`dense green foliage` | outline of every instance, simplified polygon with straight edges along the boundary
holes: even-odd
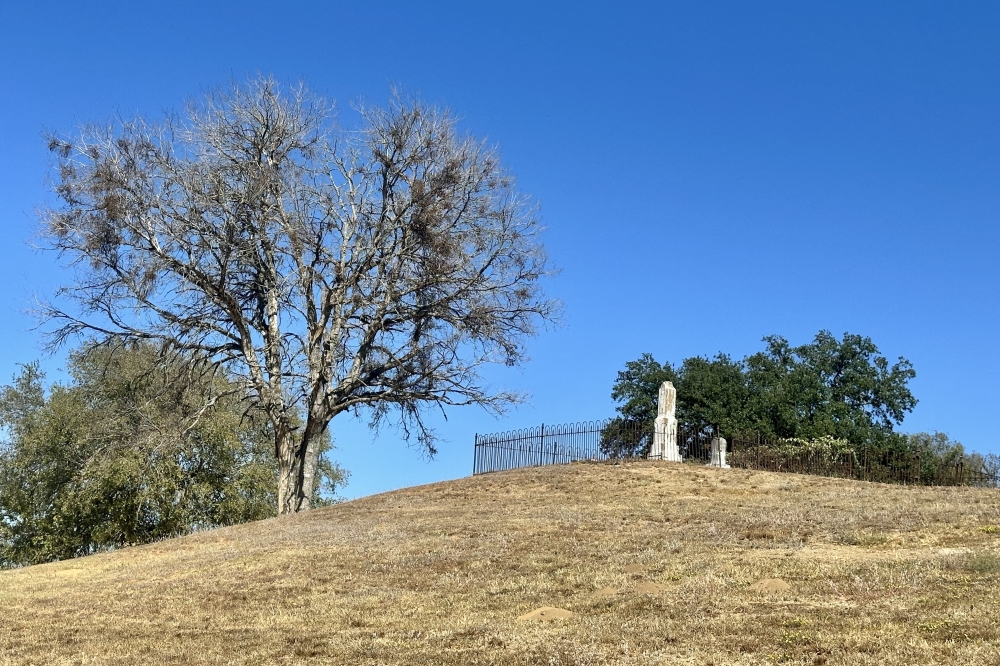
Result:
[[[120,546],[148,542],[206,528],[265,518],[276,514],[276,464],[273,454],[273,439],[266,419],[247,411],[234,382],[212,366],[176,356],[166,359],[150,346],[88,346],[72,354],[69,363],[70,383],[45,390],[44,377],[37,364],[26,365],[11,384],[0,389],[0,421],[7,437],[0,444],[0,566],[24,565],[83,555]],[[346,472],[322,458],[321,469],[324,487],[314,489],[317,502],[331,501],[331,492],[346,479]]]
[[[824,330],[810,343],[795,347],[779,336],[766,337],[764,350],[737,361],[721,353],[712,358],[694,357],[686,359],[677,367],[658,362],[648,353],[625,365],[612,389],[622,424],[632,424],[650,432],[655,418],[658,387],[664,381],[672,381],[677,389],[677,417],[681,428],[694,429],[716,427],[724,434],[757,434],[771,438],[808,441],[829,438],[847,441],[853,446],[904,447],[907,439],[893,429],[917,403],[907,384],[916,374],[904,357],[891,365],[869,338],[846,333],[841,340]],[[648,446],[648,437],[640,445]]]

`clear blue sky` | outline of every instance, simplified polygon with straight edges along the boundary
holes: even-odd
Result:
[[[542,207],[548,250],[562,273],[548,288],[566,303],[566,327],[545,333],[531,345],[532,362],[520,370],[496,370],[493,382],[530,391],[532,402],[499,422],[476,409],[456,410],[438,424],[442,453],[428,463],[390,431],[375,440],[357,422],[334,422],[338,458],[353,474],[347,497],[469,474],[473,433],[536,424],[605,417],[614,413],[609,391],[617,370],[646,350],[667,361],[724,351],[739,357],[761,348],[761,336],[779,333],[798,345],[821,329],[869,335],[888,357],[906,356],[918,371],[912,387],[920,401],[903,430],[942,430],[978,450],[1000,452],[997,440],[1000,213],[1000,3],[690,2],[210,2],[193,2],[5,2],[0,5],[0,380],[7,381],[19,363],[40,357],[39,338],[24,312],[34,293],[47,294],[66,277],[53,256],[30,249],[34,207],[47,201],[48,158],[40,135],[44,128],[67,132],[80,122],[174,109],[204,89],[260,72],[308,85],[345,105],[359,97],[383,101],[392,83],[460,113],[465,129],[498,144],[507,164]],[[56,378],[61,357],[42,360]]]

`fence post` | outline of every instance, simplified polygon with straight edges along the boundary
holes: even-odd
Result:
[[[539,456],[538,460],[540,465],[544,463],[544,432],[545,424],[542,422],[540,430],[540,439]]]

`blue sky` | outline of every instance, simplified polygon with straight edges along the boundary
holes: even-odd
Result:
[[[300,79],[345,107],[358,98],[383,101],[393,83],[460,114],[465,130],[496,143],[522,189],[540,202],[548,250],[562,272],[548,288],[567,305],[565,327],[544,333],[530,346],[532,361],[521,369],[491,371],[491,382],[529,391],[532,402],[499,421],[474,408],[455,410],[436,424],[443,441],[438,458],[428,462],[389,430],[375,440],[360,423],[335,420],[336,456],[353,474],[347,497],[469,474],[474,432],[611,416],[610,386],[622,365],[647,350],[663,361],[724,351],[738,357],[760,349],[763,335],[779,334],[800,345],[821,329],[869,335],[889,359],[905,355],[918,371],[911,388],[921,401],[902,429],[945,431],[976,450],[1000,452],[995,421],[1000,394],[998,259],[1000,224],[1000,5],[993,3],[612,2],[532,3],[410,2],[44,2],[0,4],[0,315],[0,381],[13,375],[17,363],[39,358],[56,378],[63,359],[41,356],[39,336],[25,312],[34,293],[45,295],[67,277],[54,256],[30,249],[35,207],[49,201],[43,129],[68,132],[81,122],[177,109],[205,89],[263,71],[290,83]]]

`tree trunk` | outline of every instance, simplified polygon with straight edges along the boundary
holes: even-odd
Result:
[[[277,485],[278,513],[282,515],[297,512],[299,505],[299,497],[301,493],[300,476],[299,472],[300,466],[294,434],[290,430],[282,429],[277,429],[275,435],[275,451],[278,462],[278,481]]]
[[[302,504],[299,510],[307,510],[311,508],[311,501],[314,493],[319,482],[318,467],[320,448],[318,441],[310,441],[305,452],[304,461],[302,492],[303,496]]]
[[[282,515],[311,509],[311,501],[318,478],[318,465],[320,449],[319,443],[297,438],[293,432],[284,430],[276,434],[276,451],[278,458],[278,512]]]

